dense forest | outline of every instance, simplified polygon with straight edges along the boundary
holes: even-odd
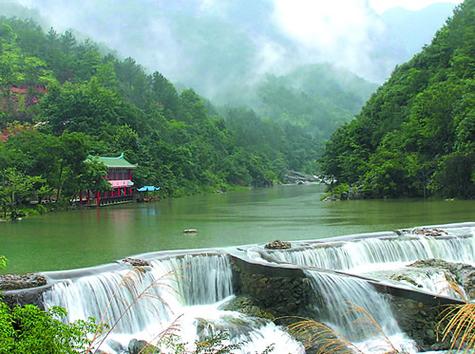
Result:
[[[254,109],[260,116],[269,118],[277,122],[283,122],[304,128],[322,141],[327,140],[338,127],[352,119],[355,114],[359,112],[361,108],[370,96],[376,90],[377,85],[369,82],[342,68],[325,63],[301,66],[284,75],[268,75],[262,80],[257,83],[250,93],[250,97],[246,103]]]
[[[334,190],[345,195],[349,191],[360,197],[388,197],[440,195],[446,197],[474,198],[475,192],[475,0],[467,0],[459,6],[443,28],[438,31],[432,42],[408,62],[396,68],[389,80],[377,90],[354,120],[338,129],[327,144],[322,163],[323,173],[336,179]]]
[[[78,41],[71,32],[57,33],[51,29],[47,34],[33,21],[10,18],[0,18],[0,86],[2,91],[0,101],[0,169],[4,186],[25,185],[17,188],[17,198],[21,198],[21,190],[35,190],[46,196],[53,194],[66,200],[75,196],[82,187],[100,185],[101,166],[85,163],[87,155],[114,155],[124,152],[128,160],[139,165],[135,177],[137,185],[159,185],[167,195],[177,195],[205,190],[223,190],[232,185],[266,186],[281,180],[288,169],[313,171],[321,143],[303,127],[261,119],[251,110],[243,108],[231,108],[219,111],[191,89],[178,90],[159,71],[149,74],[131,58],[121,60],[89,40]]]

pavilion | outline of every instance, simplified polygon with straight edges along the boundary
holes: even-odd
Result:
[[[116,157],[98,157],[98,160],[102,162],[108,169],[105,179],[111,184],[112,190],[104,192],[94,191],[86,191],[85,194],[86,199],[83,201],[83,192],[80,193],[79,200],[80,204],[86,202],[87,205],[93,205],[98,206],[118,203],[133,200],[134,192],[134,182],[132,181],[133,171],[138,166],[126,160],[123,153]]]

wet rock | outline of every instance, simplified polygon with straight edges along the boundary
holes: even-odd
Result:
[[[110,339],[108,341],[109,348],[110,347],[114,353],[123,353],[125,350],[124,346],[120,343],[114,340]]]
[[[244,296],[239,296],[234,299],[223,306],[223,310],[240,312],[249,316],[270,320],[274,320],[276,318],[271,313],[262,309],[258,306],[256,304],[251,298]]]
[[[298,171],[294,171],[290,170],[284,175],[284,180],[283,178],[284,183],[289,184],[302,184],[310,182],[319,182],[323,181],[317,176],[306,174]]]
[[[440,319],[440,315],[443,310],[441,306],[424,304],[417,301],[401,297],[390,296],[390,303],[395,317],[400,328],[412,339],[417,343],[418,348],[423,352],[436,349],[441,350],[447,350],[450,346],[449,341],[439,342],[441,337],[437,330]]]
[[[468,299],[475,299],[475,267],[467,264],[459,263],[448,262],[443,260],[437,259],[429,259],[427,260],[420,260],[413,263],[408,267],[421,268],[425,268],[438,269],[444,272],[449,275],[449,279],[452,278],[454,282],[463,288]]]
[[[267,249],[290,249],[291,247],[291,243],[286,241],[275,240],[266,244],[265,247]]]
[[[400,282],[406,282],[412,285],[417,287],[422,288],[422,285],[419,284],[413,279],[408,275],[406,274],[394,273],[396,274],[392,274],[389,278],[392,280]]]
[[[190,228],[188,229],[184,229],[183,232],[185,234],[194,235],[198,233],[198,230],[194,228]]]
[[[0,290],[6,291],[7,290],[16,290],[23,289],[34,288],[46,285],[47,281],[45,277],[39,274],[30,273],[28,274],[19,275],[15,274],[10,274],[0,275]]]
[[[196,324],[197,332],[200,341],[205,341],[215,334],[220,332],[229,334],[230,337],[247,337],[250,333],[254,331],[256,327],[260,327],[266,323],[265,321],[257,318],[245,318],[247,319],[231,316],[223,316],[217,321],[212,321],[201,318],[196,318]]]
[[[134,267],[142,267],[151,266],[151,263],[148,261],[140,259],[127,257],[129,258],[126,258],[121,261],[124,263],[126,263],[131,265]]]
[[[444,236],[448,235],[447,231],[437,228],[417,228],[413,230],[412,229],[412,233],[418,235],[429,236],[431,237]]]
[[[128,353],[131,354],[148,354],[159,353],[158,348],[144,340],[141,340],[133,339],[129,342],[128,347]]]

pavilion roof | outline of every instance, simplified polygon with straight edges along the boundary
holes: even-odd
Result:
[[[100,156],[97,158],[109,168],[124,168],[133,169],[137,167],[137,165],[133,164],[126,160],[123,153],[122,153],[117,157],[110,157]]]

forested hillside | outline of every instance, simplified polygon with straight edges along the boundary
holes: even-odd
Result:
[[[455,14],[437,34],[431,44],[405,64],[398,66],[390,78],[370,99],[356,118],[336,131],[327,145],[322,164],[325,173],[336,178],[340,192],[352,185],[365,197],[387,197],[439,195],[447,197],[474,198],[475,192],[475,0],[467,0],[455,10]]]
[[[124,152],[129,161],[140,164],[135,177],[137,184],[160,185],[165,193],[172,195],[208,190],[226,189],[228,185],[269,185],[280,179],[287,169],[302,169],[310,161],[315,161],[318,144],[303,128],[282,126],[262,120],[251,111],[235,110],[228,113],[240,118],[227,123],[210,104],[190,89],[179,91],[160,73],[149,74],[131,58],[121,60],[110,54],[105,54],[91,41],[80,42],[70,32],[56,33],[53,29],[46,33],[34,22],[15,19],[0,18],[0,87],[2,91],[0,99],[0,169],[7,184],[22,181],[34,184],[36,190],[42,189],[45,195],[54,191],[58,197],[71,198],[83,187],[97,184],[101,171],[100,166],[88,166],[83,162],[89,154],[113,155]]]
[[[253,93],[255,97],[248,102],[261,116],[266,117],[278,122],[283,122],[304,128],[315,136],[319,137],[320,141],[328,139],[335,130],[344,123],[348,122],[358,112],[369,97],[376,89],[377,85],[369,82],[344,69],[328,64],[315,64],[300,67],[285,75],[278,76],[274,75],[269,75],[263,80],[257,84]]]

